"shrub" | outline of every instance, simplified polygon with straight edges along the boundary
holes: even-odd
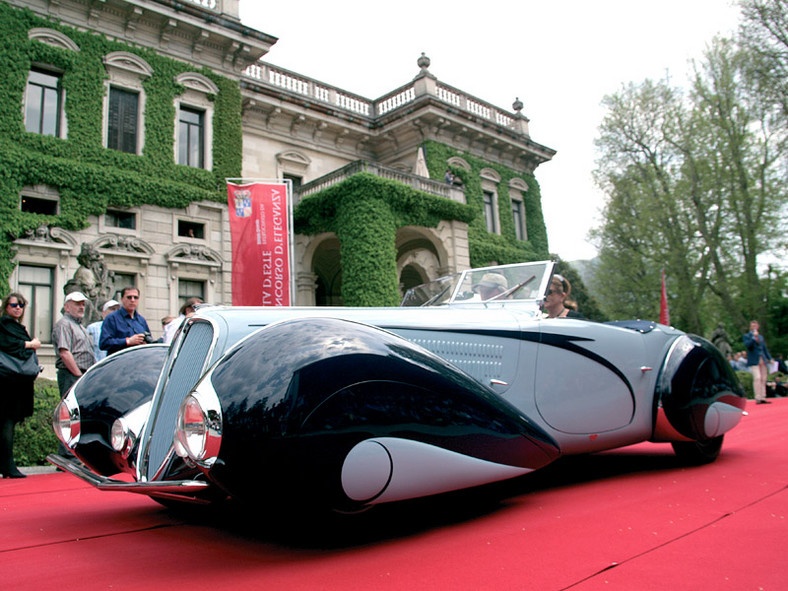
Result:
[[[59,443],[52,428],[52,419],[55,407],[60,399],[58,387],[55,381],[42,378],[38,378],[35,383],[34,414],[16,426],[14,445],[14,457],[17,465],[22,466],[45,465],[47,454],[57,452]]]

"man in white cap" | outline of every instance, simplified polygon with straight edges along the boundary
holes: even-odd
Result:
[[[64,303],[64,313],[60,320],[55,324],[52,335],[52,340],[57,356],[56,362],[58,386],[62,398],[87,368],[95,363],[95,356],[93,352],[93,344],[85,328],[81,323],[84,316],[87,298],[83,293],[76,291],[67,294]]]
[[[473,291],[479,294],[482,301],[487,301],[505,292],[508,288],[508,283],[505,277],[498,273],[487,273],[483,275],[481,282],[473,286]]]
[[[103,318],[105,318],[120,307],[120,303],[114,299],[110,299],[102,306],[102,320],[94,322],[87,326],[86,329],[92,340],[94,354],[96,361],[100,361],[107,356],[107,352],[99,348],[99,344],[101,333],[101,329],[103,322]]]

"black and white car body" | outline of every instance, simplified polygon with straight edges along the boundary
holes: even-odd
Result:
[[[562,455],[595,452],[647,441],[671,443],[678,454],[697,464],[717,458],[724,434],[740,421],[745,404],[744,393],[727,362],[709,341],[651,322],[598,323],[573,319],[545,319],[540,309],[551,278],[553,262],[540,262],[466,271],[410,290],[400,308],[252,308],[205,306],[186,321],[170,347],[140,346],[114,354],[89,370],[59,405],[54,423],[57,434],[79,461],[51,455],[49,461],[103,489],[142,493],[160,500],[209,503],[231,498],[254,502],[263,497],[281,501],[297,499],[339,510],[357,510],[375,504],[436,494],[511,478],[541,468]],[[473,288],[487,272],[504,275],[509,289],[497,299],[482,302]]]

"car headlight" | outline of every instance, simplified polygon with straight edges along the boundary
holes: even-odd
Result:
[[[53,428],[56,435],[65,446],[72,449],[75,447],[79,440],[81,429],[81,424],[79,407],[75,397],[71,391],[56,406],[53,418]]]
[[[110,443],[113,449],[122,454],[123,458],[128,458],[133,449],[148,418],[152,402],[148,401],[125,415],[120,417],[114,421],[110,431]]]
[[[218,398],[210,382],[210,378],[206,376],[184,400],[179,409],[177,418],[175,438],[175,450],[180,456],[187,457],[203,468],[210,468],[217,459],[221,443],[222,431],[222,420],[221,409]]]
[[[127,424],[124,418],[122,417],[115,420],[111,428],[110,435],[111,445],[114,450],[118,452],[124,452],[126,449],[129,442],[129,433]]]

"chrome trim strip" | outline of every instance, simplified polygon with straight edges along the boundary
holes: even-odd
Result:
[[[141,482],[128,482],[115,480],[108,477],[97,475],[81,464],[56,454],[49,454],[46,459],[52,464],[81,479],[102,491],[115,491],[130,492],[148,495],[159,493],[179,493],[183,495],[191,495],[212,487],[208,482],[191,480],[175,481],[159,481],[155,483]]]

